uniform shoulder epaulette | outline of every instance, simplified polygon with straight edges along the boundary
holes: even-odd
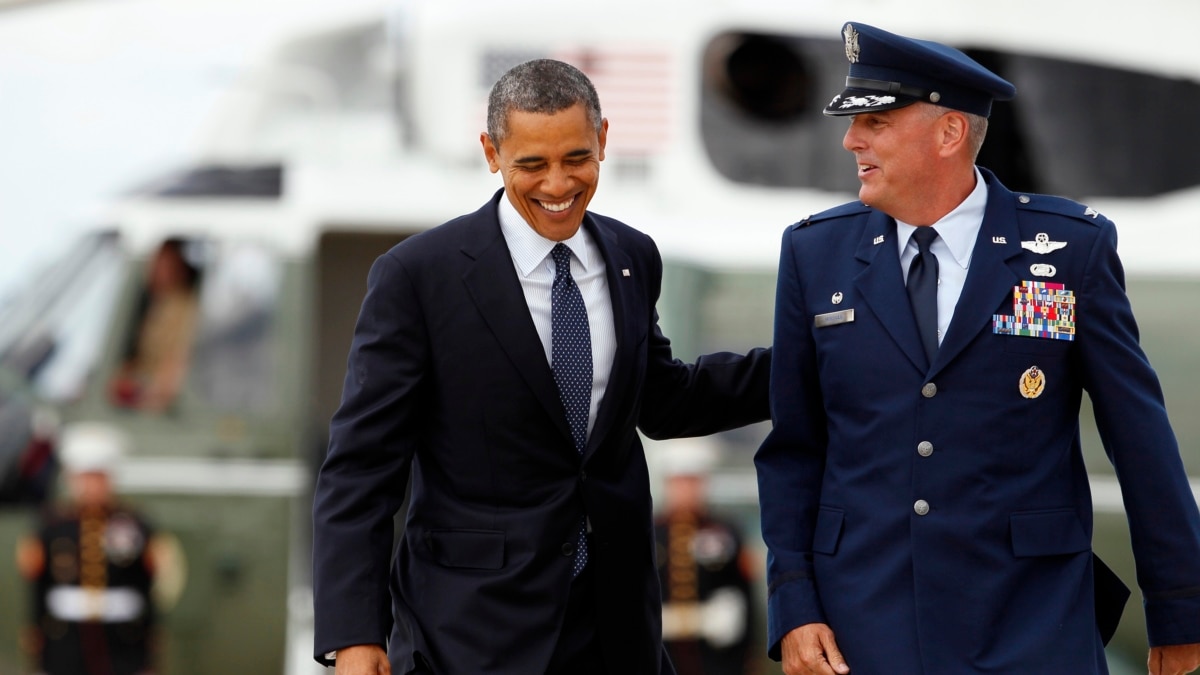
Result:
[[[818,222],[826,221],[842,217],[851,216],[861,214],[871,209],[860,201],[852,201],[809,216],[796,223],[794,227],[799,228],[806,227]]]
[[[1097,224],[1101,222],[1107,222],[1107,218],[1096,210],[1086,205],[1065,197],[1049,195],[1021,193],[1017,195],[1017,209],[1035,211],[1069,217],[1077,220]]]

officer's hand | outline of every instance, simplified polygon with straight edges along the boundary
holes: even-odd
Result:
[[[1200,643],[1152,647],[1149,652],[1148,667],[1150,675],[1182,675],[1193,672],[1200,667]]]
[[[811,623],[799,627],[786,634],[781,643],[782,662],[785,675],[845,675],[851,671],[837,647],[833,632],[826,623]]]
[[[378,645],[358,645],[337,650],[336,659],[336,675],[391,675],[390,663],[383,648]]]

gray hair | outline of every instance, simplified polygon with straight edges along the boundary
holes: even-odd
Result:
[[[988,125],[988,118],[976,114],[964,113],[968,119],[969,131],[968,138],[973,160],[977,158],[986,136]]]
[[[495,83],[489,94],[487,116],[487,134],[495,145],[499,146],[508,130],[508,118],[511,111],[553,114],[570,108],[577,104],[583,104],[587,112],[588,119],[598,134],[601,130],[602,115],[598,95],[592,83],[585,74],[576,68],[563,62],[549,59],[537,59],[522,63],[509,70]]]

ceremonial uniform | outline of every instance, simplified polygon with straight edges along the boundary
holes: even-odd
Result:
[[[746,673],[750,646],[750,581],[743,567],[743,541],[734,524],[707,514],[680,514],[658,518],[655,527],[659,575],[663,593],[663,635],[664,643],[679,675],[742,675]]]
[[[982,168],[981,220],[951,319],[929,357],[906,288],[895,218],[857,201],[808,218],[785,231],[780,261],[771,389],[774,428],[756,455],[764,537],[769,549],[769,649],[778,659],[781,639],[800,625],[827,623],[854,674],[1107,673],[1097,611],[1110,612],[1107,575],[1091,554],[1092,506],[1077,426],[1082,392],[1089,392],[1106,452],[1116,467],[1128,514],[1151,646],[1200,642],[1200,522],[1155,374],[1141,348],[1118,257],[1114,224],[1083,204],[1055,197],[1014,193]],[[942,47],[847,23],[848,90],[829,105],[834,114],[855,114],[927,101],[983,115],[1002,88]]]
[[[156,565],[151,554],[152,529],[137,513],[113,499],[109,475],[119,458],[127,451],[128,438],[116,428],[100,423],[81,422],[73,424],[63,432],[58,451],[67,474],[70,500],[46,512],[35,536],[24,539],[18,550],[18,567],[32,588],[32,612],[28,643],[36,670],[45,675],[143,675],[153,671],[153,635],[155,612],[150,593]]]
[[[106,509],[70,509],[51,514],[38,533],[37,542],[44,553],[44,564],[33,585],[35,629],[40,637],[40,669],[48,675],[133,675],[150,670],[151,644],[150,633],[155,621],[150,595],[153,569],[147,546],[152,534],[149,526],[133,512],[117,507]]]

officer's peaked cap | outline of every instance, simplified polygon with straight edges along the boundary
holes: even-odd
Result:
[[[850,63],[845,90],[831,101],[824,110],[825,115],[839,116],[899,108],[921,101],[987,117],[990,113],[993,100],[1010,100],[1016,95],[1015,87],[958,50],[939,43],[900,36],[866,24],[848,21],[842,28],[846,56]]]

